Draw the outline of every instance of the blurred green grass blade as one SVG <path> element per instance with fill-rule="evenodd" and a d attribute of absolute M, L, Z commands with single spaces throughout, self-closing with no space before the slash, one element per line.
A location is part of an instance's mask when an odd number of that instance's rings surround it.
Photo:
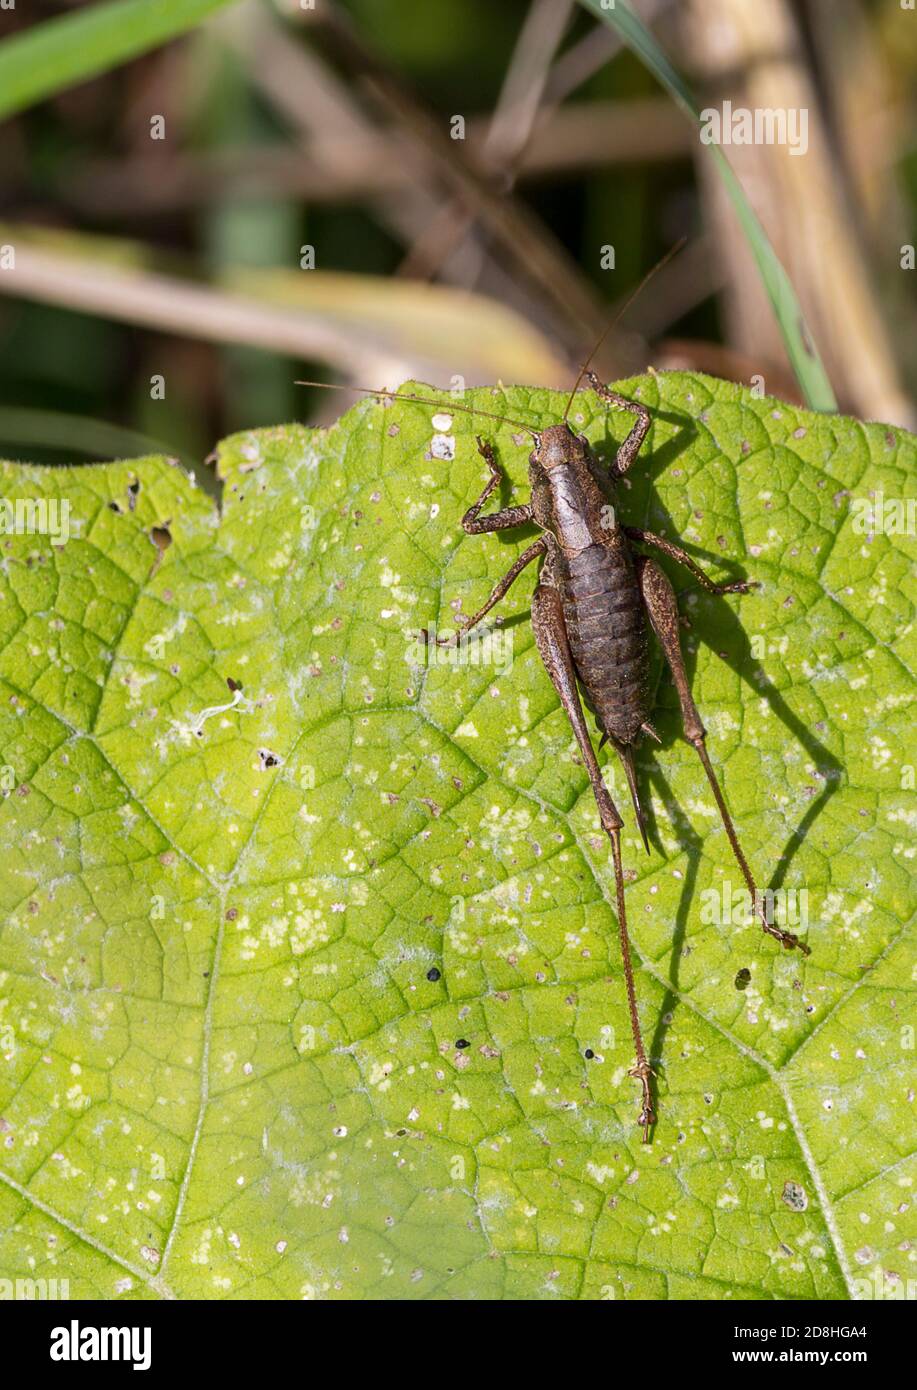
<path fill-rule="evenodd" d="M 792 284 L 729 162 L 717 144 L 707 146 L 716 162 L 753 255 L 779 325 L 787 353 L 807 403 L 814 410 L 837 411 L 837 404 L 827 373 L 819 356 Z M 601 0 L 579 0 L 596 17 L 615 29 L 621 38 L 672 96 L 678 106 L 699 126 L 701 118 L 700 110 L 690 90 L 640 19 L 620 0 L 611 8 L 604 8 Z"/>
<path fill-rule="evenodd" d="M 116 0 L 112 3 L 99 4 L 37 24 L 0 44 L 0 120 L 63 90 L 125 62 L 185 32 L 235 0 Z"/>

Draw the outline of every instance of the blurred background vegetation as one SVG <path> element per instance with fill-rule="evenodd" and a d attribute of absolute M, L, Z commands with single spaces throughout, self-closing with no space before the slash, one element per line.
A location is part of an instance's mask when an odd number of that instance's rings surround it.
<path fill-rule="evenodd" d="M 602 345 L 597 366 L 608 379 L 654 366 L 697 368 L 801 400 L 768 297 L 722 182 L 690 121 L 594 7 L 565 0 L 150 0 L 97 4 L 31 0 L 0 11 L 0 242 L 15 254 L 0 272 L 0 455 L 46 463 L 167 451 L 198 469 L 216 439 L 235 429 L 339 414 L 342 398 L 294 386 L 296 376 L 393 386 L 405 379 L 568 385 L 607 321 L 652 264 L 682 235 L 689 243 L 649 284 Z M 841 409 L 913 427 L 917 358 L 917 270 L 905 268 L 917 210 L 917 14 L 890 0 L 630 0 L 703 105 L 806 108 L 809 151 L 799 158 L 776 146 L 733 146 L 726 152 L 792 281 Z"/>

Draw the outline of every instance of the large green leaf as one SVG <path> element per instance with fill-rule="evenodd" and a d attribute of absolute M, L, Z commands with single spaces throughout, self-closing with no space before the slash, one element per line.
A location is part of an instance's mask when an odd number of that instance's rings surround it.
<path fill-rule="evenodd" d="M 673 687 L 660 679 L 657 720 L 664 746 L 641 753 L 640 776 L 656 804 L 648 860 L 622 796 L 641 1017 L 659 1075 L 660 1118 L 650 1146 L 641 1146 L 607 848 L 572 740 L 524 620 L 534 574 L 527 570 L 504 605 L 514 648 L 476 647 L 492 664 L 421 665 L 411 634 L 475 606 L 530 536 L 464 537 L 458 519 L 487 476 L 472 434 L 492 436 L 515 485 L 525 489 L 527 438 L 511 427 L 414 404 L 361 402 L 327 433 L 292 426 L 238 435 L 221 445 L 222 515 L 177 467 L 160 458 L 59 471 L 6 465 L 2 496 L 69 501 L 71 537 L 6 535 L 0 608 L 2 925 L 0 967 L 0 1277 L 69 1278 L 72 1296 L 829 1298 L 905 1286 L 913 1172 L 912 853 L 913 537 L 895 533 L 892 499 L 904 497 L 916 442 L 898 430 L 803 412 L 699 375 L 663 374 L 624 384 L 652 408 L 654 428 L 618 508 L 626 520 L 681 536 L 715 574 L 752 573 L 763 589 L 723 600 L 698 593 L 679 570 L 690 672 L 740 832 L 761 881 L 808 894 L 809 959 L 781 952 L 753 926 L 716 924 L 704 904 L 739 880 L 694 751 L 681 740 Z M 561 396 L 516 389 L 470 393 L 480 406 L 539 423 L 557 418 Z M 576 404 L 587 432 L 605 454 L 629 425 L 584 392 Z M 884 527 L 869 535 L 854 523 L 872 492 Z"/>

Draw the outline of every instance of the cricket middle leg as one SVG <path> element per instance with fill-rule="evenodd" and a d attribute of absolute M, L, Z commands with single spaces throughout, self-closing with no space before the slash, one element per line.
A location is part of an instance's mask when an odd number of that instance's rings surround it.
<path fill-rule="evenodd" d="M 544 554 L 547 547 L 544 537 L 539 537 L 520 555 L 511 567 L 500 579 L 484 604 L 471 616 L 458 621 L 455 632 L 449 636 L 435 639 L 437 646 L 445 646 L 456 645 L 460 639 L 478 624 L 483 618 L 505 595 L 519 574 L 537 557 Z M 430 640 L 426 635 L 425 640 Z"/>
<path fill-rule="evenodd" d="M 642 1103 L 639 1122 L 643 1129 L 643 1142 L 649 1142 L 649 1131 L 655 1120 L 650 1079 L 654 1074 L 646 1056 L 639 1022 L 625 906 L 620 836 L 623 822 L 604 783 L 588 733 L 577 688 L 575 671 L 565 626 L 562 601 L 558 590 L 551 585 L 539 584 L 533 597 L 531 612 L 533 630 L 540 655 L 557 692 L 580 749 L 599 812 L 600 822 L 611 842 L 615 879 L 618 924 L 632 1034 L 636 1055 L 636 1064 L 629 1073 L 642 1083 Z"/>
<path fill-rule="evenodd" d="M 751 580 L 732 581 L 720 583 L 711 579 L 685 550 L 664 537 L 637 527 L 625 526 L 624 530 L 629 539 L 645 546 L 655 548 L 687 569 L 708 592 L 718 595 L 735 592 L 743 593 L 760 587 L 760 582 Z"/>
<path fill-rule="evenodd" d="M 701 760 L 733 852 L 763 931 L 778 941 L 787 949 L 797 948 L 805 955 L 810 955 L 810 948 L 795 935 L 769 922 L 748 863 L 739 843 L 731 816 L 705 746 L 706 733 L 689 687 L 679 636 L 679 616 L 675 594 L 666 575 L 654 561 L 641 557 L 637 563 L 637 574 L 648 616 L 662 648 L 673 677 L 680 704 L 685 737 L 695 748 Z"/>

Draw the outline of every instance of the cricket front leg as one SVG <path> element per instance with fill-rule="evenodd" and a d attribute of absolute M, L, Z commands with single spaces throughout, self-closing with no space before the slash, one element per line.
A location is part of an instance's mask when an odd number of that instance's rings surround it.
<path fill-rule="evenodd" d="M 749 580 L 718 583 L 708 576 L 686 551 L 672 542 L 652 532 L 635 527 L 625 526 L 624 531 L 628 538 L 645 546 L 655 548 L 687 569 L 708 592 L 718 595 L 736 592 L 741 593 L 760 587 L 759 582 Z"/>
<path fill-rule="evenodd" d="M 753 876 L 739 842 L 728 808 L 705 746 L 706 733 L 690 690 L 680 644 L 678 608 L 674 592 L 666 575 L 654 561 L 642 557 L 637 564 L 637 572 L 646 609 L 672 674 L 680 704 L 685 735 L 698 753 L 717 805 L 727 836 L 763 930 L 788 949 L 798 948 L 804 955 L 810 955 L 810 948 L 795 935 L 768 922 Z"/>
<path fill-rule="evenodd" d="M 552 585 L 539 584 L 532 599 L 531 617 L 536 643 L 546 669 L 557 692 L 580 749 L 599 812 L 600 823 L 610 839 L 614 867 L 618 923 L 631 1026 L 636 1055 L 636 1066 L 628 1073 L 641 1081 L 642 1103 L 639 1122 L 643 1128 L 643 1141 L 648 1142 L 650 1128 L 655 1120 L 650 1079 L 654 1074 L 646 1056 L 639 1022 L 625 907 L 620 835 L 623 822 L 603 781 L 584 718 L 576 682 L 575 670 L 566 631 L 560 594 Z"/>
<path fill-rule="evenodd" d="M 637 420 L 627 437 L 619 447 L 611 471 L 614 476 L 621 477 L 627 472 L 636 457 L 649 430 L 651 423 L 650 413 L 646 406 L 608 388 L 593 371 L 588 371 L 584 374 L 594 392 L 606 403 L 637 415 Z"/>
<path fill-rule="evenodd" d="M 532 509 L 529 504 L 517 505 L 483 517 L 479 513 L 503 478 L 503 474 L 497 462 L 492 445 L 478 436 L 476 440 L 478 451 L 488 464 L 490 477 L 480 496 L 468 509 L 462 519 L 462 526 L 466 533 L 475 535 L 511 528 L 532 520 Z"/>

